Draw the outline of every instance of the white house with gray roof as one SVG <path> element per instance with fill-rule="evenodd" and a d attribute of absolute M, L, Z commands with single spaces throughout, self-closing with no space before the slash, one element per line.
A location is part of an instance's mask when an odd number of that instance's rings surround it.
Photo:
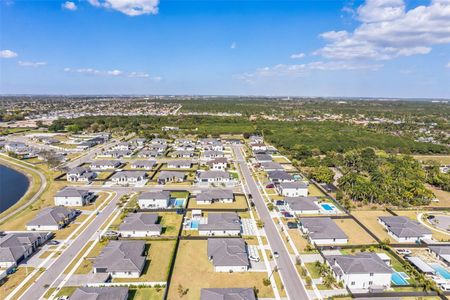
<path fill-rule="evenodd" d="M 367 289 L 373 288 L 380 289 L 388 289 L 391 285 L 391 278 L 393 271 L 376 253 L 368 252 L 366 253 L 361 253 L 354 255 L 335 255 L 325 256 L 326 262 L 331 268 L 334 276 L 338 282 L 342 281 L 350 290 Z"/>
<path fill-rule="evenodd" d="M 269 162 L 262 162 L 260 163 L 260 167 L 265 171 L 282 171 L 284 170 L 283 166 L 279 163 L 271 161 L 267 161 Z"/>
<path fill-rule="evenodd" d="M 97 174 L 86 167 L 76 167 L 66 172 L 66 177 L 67 181 L 72 182 L 87 182 L 91 181 L 96 178 Z"/>
<path fill-rule="evenodd" d="M 221 171 L 211 170 L 205 171 L 201 170 L 203 171 L 197 171 L 196 178 L 197 183 L 202 184 L 207 184 L 224 183 L 228 183 L 233 180 L 232 179 L 231 174 L 226 171 Z"/>
<path fill-rule="evenodd" d="M 208 165 L 211 171 L 212 170 L 216 170 L 225 171 L 228 165 L 228 161 L 227 158 L 223 157 L 221 158 L 216 158 L 207 162 L 206 165 Z"/>
<path fill-rule="evenodd" d="M 133 161 L 130 165 L 132 169 L 141 169 L 150 170 L 155 166 L 157 162 L 154 160 L 135 160 L 137 161 Z"/>
<path fill-rule="evenodd" d="M 69 300 L 128 300 L 128 287 L 78 287 L 74 292 L 69 298 Z"/>
<path fill-rule="evenodd" d="M 429 246 L 428 249 L 430 253 L 443 262 L 448 266 L 450 266 L 450 245 L 448 244 L 444 245 L 434 246 Z"/>
<path fill-rule="evenodd" d="M 122 164 L 120 161 L 116 160 L 94 160 L 91 164 L 91 168 L 95 170 L 113 170 L 120 167 Z"/>
<path fill-rule="evenodd" d="M 382 216 L 378 218 L 378 222 L 386 229 L 389 235 L 393 237 L 396 241 L 401 242 L 405 242 L 414 243 L 418 242 L 423 239 L 432 239 L 432 231 L 426 228 L 418 222 L 404 216 Z"/>
<path fill-rule="evenodd" d="M 95 196 L 95 194 L 91 192 L 70 187 L 66 187 L 61 190 L 57 192 L 54 198 L 55 205 L 58 206 L 62 205 L 63 206 L 83 206 L 91 202 Z"/>
<path fill-rule="evenodd" d="M 199 235 L 204 236 L 238 236 L 241 231 L 241 226 L 239 217 L 237 213 L 233 212 L 226 212 L 214 213 L 210 212 L 212 213 L 208 213 L 207 220 L 207 224 L 200 224 L 198 229 Z"/>
<path fill-rule="evenodd" d="M 204 205 L 208 205 L 212 204 L 216 202 L 223 203 L 231 203 L 235 200 L 234 199 L 233 191 L 229 189 L 208 189 L 210 190 L 205 190 L 200 193 L 196 195 L 196 200 L 197 204 Z"/>
<path fill-rule="evenodd" d="M 213 263 L 215 272 L 244 272 L 248 270 L 250 264 L 249 261 L 246 242 L 241 238 L 209 238 L 208 240 L 207 253 L 209 260 Z"/>
<path fill-rule="evenodd" d="M 307 235 L 310 242 L 319 245 L 325 245 L 344 244 L 348 243 L 348 237 L 336 224 L 331 218 L 327 217 L 312 217 L 310 218 L 300 218 L 299 221 L 300 228 L 303 233 Z"/>
<path fill-rule="evenodd" d="M 293 176 L 285 171 L 268 171 L 267 174 L 269 180 L 274 183 L 289 182 L 294 182 L 295 180 Z"/>
<path fill-rule="evenodd" d="M 158 184 L 166 184 L 172 182 L 182 182 L 185 180 L 186 176 L 187 175 L 183 172 L 175 171 L 161 171 L 159 175 L 157 180 Z"/>
<path fill-rule="evenodd" d="M 202 288 L 201 291 L 200 300 L 223 300 L 227 299 L 232 300 L 256 300 L 255 293 L 253 288 Z"/>
<path fill-rule="evenodd" d="M 4 234 L 0 234 L 0 268 L 7 268 L 15 267 L 24 259 L 25 259 L 34 253 L 40 245 L 44 244 L 53 234 L 50 232 L 11 232 Z"/>
<path fill-rule="evenodd" d="M 308 196 L 308 184 L 304 182 L 282 182 L 278 184 L 277 183 L 276 188 L 279 194 L 286 197 L 304 197 Z"/>
<path fill-rule="evenodd" d="M 145 264 L 146 259 L 144 255 L 145 247 L 145 241 L 140 240 L 130 241 L 120 240 L 114 241 L 115 240 L 109 242 L 99 255 L 95 259 L 93 265 L 94 273 L 108 273 L 113 278 L 138 278 L 142 272 Z"/>
<path fill-rule="evenodd" d="M 118 231 L 122 237 L 129 237 L 136 238 L 153 236 L 157 236 L 161 235 L 162 230 L 162 226 L 158 222 L 159 217 L 157 214 L 137 213 L 130 213 L 124 218 L 122 223 L 119 227 Z"/>
<path fill-rule="evenodd" d="M 193 164 L 192 161 L 188 160 L 175 160 L 167 162 L 167 168 L 174 169 L 189 169 L 191 168 Z"/>
<path fill-rule="evenodd" d="M 224 157 L 224 153 L 223 151 L 207 150 L 209 151 L 204 151 L 202 157 L 204 158 L 202 159 L 208 160 L 218 158 Z"/>
<path fill-rule="evenodd" d="M 182 150 L 178 150 L 171 153 L 170 155 L 171 157 L 180 158 L 190 158 L 194 157 L 195 152 L 191 150 L 187 150 L 183 148 Z"/>
<path fill-rule="evenodd" d="M 140 151 L 137 156 L 141 158 L 155 158 L 163 155 L 162 154 L 162 153 L 152 150 L 148 149 L 144 149 Z"/>
<path fill-rule="evenodd" d="M 287 210 L 291 212 L 292 213 L 299 215 L 306 214 L 320 214 L 321 209 L 317 203 L 318 199 L 317 197 L 285 197 L 284 200 L 286 204 Z"/>
<path fill-rule="evenodd" d="M 70 209 L 64 206 L 57 206 L 53 207 L 47 207 L 42 209 L 36 216 L 36 217 L 26 224 L 26 230 L 49 231 L 54 231 L 63 228 L 68 224 L 73 221 L 77 214 L 75 210 Z"/>
<path fill-rule="evenodd" d="M 144 171 L 123 171 L 115 173 L 110 180 L 115 183 L 118 184 L 134 184 L 142 182 L 147 179 L 147 173 Z"/>
<path fill-rule="evenodd" d="M 159 191 L 155 192 L 145 192 L 141 193 L 138 199 L 138 204 L 141 209 L 149 209 L 168 208 L 168 207 L 170 203 L 170 192 L 168 191 Z"/>

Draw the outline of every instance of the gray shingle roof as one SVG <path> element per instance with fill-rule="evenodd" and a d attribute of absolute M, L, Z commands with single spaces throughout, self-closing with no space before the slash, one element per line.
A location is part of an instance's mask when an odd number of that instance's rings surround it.
<path fill-rule="evenodd" d="M 444 245 L 442 246 L 429 246 L 428 248 L 433 252 L 439 255 L 450 255 L 450 245 Z"/>
<path fill-rule="evenodd" d="M 184 172 L 170 171 L 161 171 L 158 178 L 160 180 L 164 180 L 173 178 L 184 179 L 185 175 L 185 173 Z"/>
<path fill-rule="evenodd" d="M 347 235 L 339 228 L 331 218 L 325 217 L 316 217 L 314 218 L 300 218 L 299 223 L 309 231 L 308 235 L 313 239 L 348 239 Z"/>
<path fill-rule="evenodd" d="M 290 208 L 295 211 L 296 211 L 319 210 L 319 206 L 315 203 L 313 202 L 318 199 L 309 199 L 312 198 L 316 198 L 314 197 L 287 197 L 283 200 L 288 203 Z"/>
<path fill-rule="evenodd" d="M 207 224 L 199 224 L 199 230 L 240 230 L 240 222 L 238 214 L 233 212 L 229 212 L 225 213 L 209 213 L 208 216 Z"/>
<path fill-rule="evenodd" d="M 280 164 L 276 162 L 270 161 L 266 161 L 268 162 L 261 162 L 261 167 L 265 169 L 278 170 L 284 170 L 283 166 Z"/>
<path fill-rule="evenodd" d="M 230 178 L 230 174 L 228 172 L 224 171 L 208 170 L 209 171 L 198 172 L 198 178 L 201 179 L 206 179 L 223 178 Z"/>
<path fill-rule="evenodd" d="M 255 156 L 256 160 L 260 162 L 265 161 L 272 161 L 272 157 L 270 155 L 266 154 L 255 154 Z"/>
<path fill-rule="evenodd" d="M 207 248 L 208 257 L 212 259 L 214 266 L 249 266 L 249 261 L 245 241 L 241 238 L 209 238 L 208 241 L 208 250 Z"/>
<path fill-rule="evenodd" d="M 270 180 L 278 179 L 279 180 L 294 180 L 293 176 L 285 171 L 268 171 L 267 173 Z"/>
<path fill-rule="evenodd" d="M 89 192 L 84 190 L 80 190 L 75 188 L 69 187 L 65 187 L 56 193 L 55 197 L 80 197 L 84 198 Z"/>
<path fill-rule="evenodd" d="M 145 262 L 145 256 L 142 255 L 145 248 L 145 241 L 138 240 L 136 241 L 110 241 L 98 257 L 94 260 L 94 268 L 105 268 L 109 272 L 142 272 Z"/>
<path fill-rule="evenodd" d="M 17 262 L 31 247 L 32 249 L 32 244 L 38 241 L 38 244 L 40 244 L 39 240 L 47 240 L 50 233 L 46 232 L 15 232 L 13 233 L 9 233 L 0 236 L 0 262 Z"/>
<path fill-rule="evenodd" d="M 233 191 L 228 189 L 211 189 L 209 190 L 203 191 L 199 194 L 196 197 L 197 201 L 212 201 L 226 199 L 232 199 L 233 197 Z"/>
<path fill-rule="evenodd" d="M 145 192 L 141 193 L 138 199 L 156 199 L 161 200 L 159 199 L 168 200 L 170 199 L 170 191 L 157 191 L 155 192 Z"/>
<path fill-rule="evenodd" d="M 156 161 L 152 160 L 136 160 L 131 163 L 132 166 L 134 166 L 141 167 L 139 166 L 148 167 L 153 167 L 156 163 Z"/>
<path fill-rule="evenodd" d="M 282 189 L 304 189 L 308 187 L 308 184 L 304 182 L 283 182 L 279 184 Z"/>
<path fill-rule="evenodd" d="M 188 160 L 175 160 L 167 163 L 168 166 L 183 167 L 191 167 L 192 163 L 192 161 Z"/>
<path fill-rule="evenodd" d="M 146 177 L 146 172 L 144 171 L 122 171 L 114 174 L 111 178 L 111 179 L 122 178 L 133 178 Z"/>
<path fill-rule="evenodd" d="M 393 232 L 396 236 L 401 237 L 420 237 L 426 234 L 431 234 L 431 231 L 423 226 L 418 222 L 410 219 L 404 216 L 382 216 L 378 218 L 385 223 L 391 232 Z"/>
<path fill-rule="evenodd" d="M 256 300 L 255 294 L 253 288 L 207 288 L 209 289 L 203 288 L 201 292 L 200 300 Z"/>
<path fill-rule="evenodd" d="M 128 287 L 78 287 L 69 299 L 72 300 L 126 300 L 128 297 Z"/>
<path fill-rule="evenodd" d="M 28 226 L 53 226 L 61 224 L 65 220 L 69 217 L 69 215 L 73 213 L 73 210 L 68 208 L 64 206 L 57 206 L 53 207 L 48 207 L 44 208 L 38 213 L 34 219 L 27 223 Z"/>
<path fill-rule="evenodd" d="M 345 274 L 368 274 L 372 273 L 381 274 L 389 274 L 393 273 L 393 270 L 385 264 L 381 258 L 375 253 L 361 253 L 354 255 L 335 255 L 325 256 L 326 259 L 333 268 L 334 271 L 338 273 L 342 272 Z"/>
<path fill-rule="evenodd" d="M 157 224 L 158 220 L 158 215 L 156 214 L 134 213 L 130 213 L 123 221 L 123 223 L 119 227 L 119 231 L 157 231 L 161 232 L 162 228 L 161 224 Z"/>
<path fill-rule="evenodd" d="M 117 160 L 95 160 L 97 161 L 93 161 L 91 164 L 92 167 L 99 167 L 104 166 L 113 168 L 117 167 L 121 165 L 121 162 Z"/>

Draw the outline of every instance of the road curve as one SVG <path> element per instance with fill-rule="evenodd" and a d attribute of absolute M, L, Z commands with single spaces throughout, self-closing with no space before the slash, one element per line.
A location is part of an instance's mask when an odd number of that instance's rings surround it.
<path fill-rule="evenodd" d="M 0 223 L 2 223 L 14 215 L 28 207 L 30 205 L 40 197 L 46 188 L 47 186 L 47 180 L 44 174 L 40 171 L 36 169 L 27 166 L 23 164 L 19 164 L 13 161 L 7 160 L 0 157 L 0 161 L 3 160 L 7 162 L 9 164 L 15 165 L 19 167 L 27 170 L 31 172 L 35 172 L 39 176 L 40 180 L 41 181 L 39 190 L 25 203 L 23 204 L 18 208 L 4 216 L 0 218 Z M 6 156 L 7 155 L 1 154 L 2 156 Z M 31 184 L 30 187 L 31 189 Z"/>
<path fill-rule="evenodd" d="M 281 276 L 289 299 L 293 300 L 302 299 L 310 299 L 305 287 L 299 276 L 287 250 L 265 204 L 261 194 L 253 177 L 252 176 L 246 161 L 242 153 L 241 146 L 234 145 L 233 148 L 238 163 L 241 169 L 241 172 L 247 184 L 248 189 L 252 195 L 255 206 L 260 217 L 264 223 L 264 227 L 267 237 L 268 242 L 273 250 L 279 252 L 279 257 L 276 261 Z"/>

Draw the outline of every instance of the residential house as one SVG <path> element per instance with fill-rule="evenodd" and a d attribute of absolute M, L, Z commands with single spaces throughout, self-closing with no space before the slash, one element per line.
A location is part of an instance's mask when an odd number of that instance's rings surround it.
<path fill-rule="evenodd" d="M 418 222 L 404 216 L 383 216 L 378 218 L 378 222 L 383 226 L 384 226 L 390 236 L 392 236 L 396 241 L 401 242 L 407 242 L 414 243 L 419 242 L 423 239 L 432 239 L 432 232 Z"/>
<path fill-rule="evenodd" d="M 128 287 L 78 287 L 70 297 L 69 300 L 128 300 Z"/>
<path fill-rule="evenodd" d="M 294 182 L 295 180 L 293 176 L 285 171 L 268 171 L 267 174 L 269 180 L 274 183 L 289 182 Z"/>
<path fill-rule="evenodd" d="M 158 222 L 159 217 L 157 214 L 135 213 L 130 213 L 124 218 L 123 222 L 119 227 L 118 231 L 122 237 L 128 237 L 137 238 L 142 237 L 157 236 L 161 235 L 162 230 L 162 226 Z"/>
<path fill-rule="evenodd" d="M 251 150 L 255 153 L 265 153 L 267 150 L 267 146 L 263 143 L 252 143 L 250 146 Z"/>
<path fill-rule="evenodd" d="M 226 189 L 209 189 L 211 190 L 207 190 L 203 191 L 196 196 L 196 200 L 197 204 L 205 205 L 207 204 L 211 204 L 216 202 L 223 203 L 232 203 L 234 200 L 234 195 L 232 190 Z"/>
<path fill-rule="evenodd" d="M 122 142 L 118 144 L 111 148 L 115 150 L 120 150 L 125 151 L 133 149 L 133 147 L 131 143 L 127 142 Z"/>
<path fill-rule="evenodd" d="M 50 231 L 54 231 L 63 228 L 71 222 L 73 221 L 77 214 L 77 212 L 64 206 L 56 206 L 52 207 L 47 207 L 42 209 L 36 216 L 36 217 L 26 224 L 26 230 Z"/>
<path fill-rule="evenodd" d="M 207 150 L 209 151 L 204 151 L 203 156 L 204 159 L 208 160 L 217 158 L 221 158 L 224 157 L 224 152 L 222 151 Z"/>
<path fill-rule="evenodd" d="M 54 235 L 50 232 L 10 232 L 8 233 L 0 233 L 0 268 L 4 268 L 8 269 L 12 267 L 16 267 L 23 260 L 27 258 L 31 255 L 37 250 L 39 246 L 43 244 Z"/>
<path fill-rule="evenodd" d="M 161 171 L 158 177 L 158 181 L 157 179 L 158 184 L 166 184 L 172 182 L 182 182 L 185 180 L 186 176 L 187 175 L 183 172 L 173 171 Z"/>
<path fill-rule="evenodd" d="M 110 150 L 105 152 L 101 155 L 99 156 L 103 157 L 118 158 L 127 157 L 131 157 L 133 153 L 133 151 L 129 150 L 121 150 L 115 149 L 117 150 Z"/>
<path fill-rule="evenodd" d="M 267 172 L 270 171 L 283 171 L 284 169 L 282 165 L 276 162 L 270 161 L 268 162 L 264 162 L 260 163 L 260 167 L 265 171 Z"/>
<path fill-rule="evenodd" d="M 255 292 L 253 288 L 202 288 L 201 291 L 200 300 L 223 300 L 227 299 L 238 300 L 256 300 Z"/>
<path fill-rule="evenodd" d="M 270 155 L 266 154 L 255 154 L 254 156 L 256 160 L 258 163 L 269 162 L 273 161 L 272 157 Z"/>
<path fill-rule="evenodd" d="M 168 191 L 158 191 L 156 192 L 145 192 L 141 193 L 138 199 L 138 204 L 141 209 L 149 209 L 168 208 L 170 203 L 170 192 Z"/>
<path fill-rule="evenodd" d="M 67 172 L 66 177 L 67 181 L 72 182 L 89 182 L 95 179 L 97 175 L 96 173 L 91 171 L 89 168 L 85 167 L 75 167 Z"/>
<path fill-rule="evenodd" d="M 331 255 L 325 256 L 326 262 L 331 268 L 334 276 L 338 282 L 343 282 L 350 290 L 371 289 L 389 289 L 391 285 L 391 278 L 393 271 L 389 266 L 385 264 L 381 258 L 376 253 L 370 252 L 365 252 L 354 255 Z"/>
<path fill-rule="evenodd" d="M 194 151 L 190 150 L 178 150 L 171 153 L 171 157 L 180 158 L 190 158 L 194 157 Z"/>
<path fill-rule="evenodd" d="M 304 182 L 282 182 L 278 184 L 277 183 L 276 188 L 279 194 L 286 197 L 306 197 L 308 194 L 308 184 Z"/>
<path fill-rule="evenodd" d="M 167 149 L 167 145 L 163 144 L 152 144 L 148 146 L 148 149 L 151 151 L 155 151 L 160 154 L 164 154 L 165 153 Z"/>
<path fill-rule="evenodd" d="M 133 161 L 130 166 L 134 169 L 141 169 L 150 170 L 158 163 L 154 160 L 135 160 L 137 161 Z"/>
<path fill-rule="evenodd" d="M 145 248 L 145 241 L 139 240 L 132 241 L 118 240 L 112 240 L 107 245 L 95 259 L 93 265 L 94 273 L 108 273 L 113 278 L 138 278 L 142 272 L 146 261 L 144 254 Z"/>
<path fill-rule="evenodd" d="M 147 149 L 143 149 L 138 153 L 138 157 L 143 158 L 155 158 L 161 156 L 162 156 L 163 153 L 152 150 Z"/>
<path fill-rule="evenodd" d="M 241 226 L 239 217 L 237 213 L 233 212 L 226 212 L 222 213 L 209 213 L 207 219 L 207 224 L 200 224 L 198 229 L 199 235 L 206 236 L 236 236 L 240 234 L 241 230 Z"/>
<path fill-rule="evenodd" d="M 196 177 L 196 181 L 199 183 L 207 183 L 211 184 L 218 183 L 226 183 L 231 182 L 232 178 L 229 172 L 223 171 L 210 170 L 208 171 L 197 171 Z"/>
<path fill-rule="evenodd" d="M 27 153 L 29 150 L 28 146 L 24 143 L 20 142 L 9 142 L 4 145 L 4 150 L 7 152 L 13 152 L 17 154 L 20 154 Z"/>
<path fill-rule="evenodd" d="M 171 161 L 167 162 L 167 168 L 174 169 L 188 169 L 192 168 L 193 163 L 189 160 L 173 160 L 175 161 Z"/>
<path fill-rule="evenodd" d="M 207 253 L 209 260 L 213 263 L 215 272 L 244 272 L 248 270 L 250 264 L 249 261 L 246 243 L 243 238 L 209 238 L 208 240 Z"/>
<path fill-rule="evenodd" d="M 147 140 L 144 138 L 134 138 L 130 140 L 130 143 L 139 147 L 143 147 L 145 144 Z"/>
<path fill-rule="evenodd" d="M 344 244 L 348 243 L 348 237 L 335 223 L 331 218 L 325 217 L 312 217 L 310 218 L 300 218 L 299 220 L 300 228 L 304 234 L 307 234 L 310 242 L 319 245 L 323 245 Z"/>
<path fill-rule="evenodd" d="M 92 169 L 101 170 L 113 170 L 118 168 L 122 165 L 121 161 L 115 160 L 95 160 L 91 163 L 91 167 Z"/>
<path fill-rule="evenodd" d="M 227 158 L 224 157 L 220 158 L 216 158 L 212 160 L 210 160 L 205 164 L 209 166 L 210 170 L 216 170 L 225 171 L 228 165 L 228 161 Z"/>
<path fill-rule="evenodd" d="M 264 142 L 264 138 L 262 136 L 256 135 L 252 135 L 249 137 L 249 141 L 251 144 L 258 143 L 262 143 Z"/>
<path fill-rule="evenodd" d="M 94 198 L 95 194 L 91 192 L 70 187 L 65 187 L 56 193 L 54 200 L 56 206 L 83 206 L 90 203 Z"/>
<path fill-rule="evenodd" d="M 286 204 L 287 208 L 287 210 L 298 215 L 305 214 L 320 214 L 321 209 L 317 203 L 318 199 L 317 197 L 287 197 L 283 199 Z"/>
<path fill-rule="evenodd" d="M 139 183 L 143 181 L 147 178 L 147 173 L 144 171 L 121 171 L 116 173 L 111 177 L 111 181 L 118 184 L 132 184 Z"/>
<path fill-rule="evenodd" d="M 210 143 L 209 143 L 202 146 L 202 149 L 205 151 L 224 151 L 224 146 L 221 142 L 217 141 L 214 142 Z"/>
<path fill-rule="evenodd" d="M 155 138 L 151 140 L 151 144 L 156 145 L 154 144 L 166 145 L 168 141 L 166 140 L 168 139 L 160 138 Z"/>
<path fill-rule="evenodd" d="M 429 252 L 435 256 L 435 257 L 443 262 L 448 266 L 450 266 L 450 245 L 448 244 L 444 245 L 434 246 L 429 246 L 428 248 Z"/>

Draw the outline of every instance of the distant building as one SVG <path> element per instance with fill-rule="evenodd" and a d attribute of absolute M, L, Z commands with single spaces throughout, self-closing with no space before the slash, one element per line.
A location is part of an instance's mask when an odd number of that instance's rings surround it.
<path fill-rule="evenodd" d="M 170 203 L 170 192 L 168 191 L 159 191 L 157 192 L 145 192 L 141 193 L 138 199 L 138 204 L 141 209 L 151 209 L 164 208 L 168 208 L 168 207 Z"/>
<path fill-rule="evenodd" d="M 225 171 L 228 165 L 228 161 L 227 158 L 221 157 L 223 158 L 216 158 L 212 160 L 209 160 L 206 164 L 209 166 L 210 170 L 214 170 Z"/>
<path fill-rule="evenodd" d="M 423 239 L 432 239 L 432 232 L 426 228 L 418 222 L 410 219 L 404 216 L 383 216 L 378 218 L 378 222 L 385 227 L 389 235 L 393 237 L 396 241 L 401 242 L 411 242 L 413 243 L 418 242 Z"/>
<path fill-rule="evenodd" d="M 138 183 L 144 181 L 147 177 L 147 173 L 143 171 L 123 171 L 115 173 L 111 178 L 111 181 L 118 184 L 133 184 Z"/>
<path fill-rule="evenodd" d="M 212 189 L 210 190 L 202 191 L 201 193 L 196 196 L 196 200 L 197 204 L 205 205 L 207 204 L 211 204 L 216 202 L 225 203 L 232 203 L 234 200 L 233 190 L 223 189 Z"/>

